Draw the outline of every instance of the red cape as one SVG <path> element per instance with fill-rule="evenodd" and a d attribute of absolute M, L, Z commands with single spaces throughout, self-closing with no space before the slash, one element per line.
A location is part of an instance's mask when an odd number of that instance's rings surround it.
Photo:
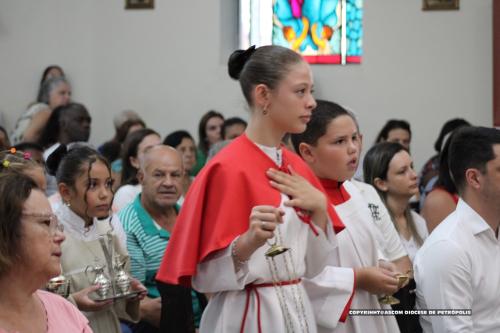
<path fill-rule="evenodd" d="M 276 164 L 258 147 L 243 134 L 226 147 L 207 164 L 196 177 L 187 194 L 156 277 L 160 281 L 171 284 L 191 285 L 191 277 L 196 274 L 197 264 L 203 261 L 207 256 L 216 251 L 227 247 L 235 238 L 248 230 L 251 210 L 255 205 L 270 205 L 278 207 L 281 201 L 281 195 L 279 191 L 270 186 L 266 171 L 270 168 L 277 168 Z M 320 182 L 302 159 L 283 147 L 283 162 L 292 166 L 295 171 L 308 180 L 311 184 L 325 192 Z M 331 205 L 328 205 L 328 212 L 335 231 L 339 232 L 345 227 Z"/>

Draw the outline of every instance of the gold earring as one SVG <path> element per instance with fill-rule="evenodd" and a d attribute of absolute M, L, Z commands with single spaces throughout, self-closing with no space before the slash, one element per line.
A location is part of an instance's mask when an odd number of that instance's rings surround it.
<path fill-rule="evenodd" d="M 268 114 L 267 105 L 263 107 L 262 113 L 263 115 L 267 115 Z"/>

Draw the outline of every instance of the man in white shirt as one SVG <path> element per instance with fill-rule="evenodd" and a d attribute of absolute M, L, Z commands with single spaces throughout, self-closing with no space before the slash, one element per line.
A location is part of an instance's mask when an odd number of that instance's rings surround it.
<path fill-rule="evenodd" d="M 500 220 L 500 131 L 492 128 L 468 127 L 458 131 L 452 139 L 449 156 L 450 173 L 456 184 L 460 197 L 456 210 L 451 214 L 433 231 L 417 254 L 414 264 L 415 276 L 417 287 L 417 307 L 423 309 L 471 310 L 469 315 L 445 315 L 420 317 L 424 332 L 476 332 L 500 332 L 500 242 L 498 238 L 498 232 Z"/>

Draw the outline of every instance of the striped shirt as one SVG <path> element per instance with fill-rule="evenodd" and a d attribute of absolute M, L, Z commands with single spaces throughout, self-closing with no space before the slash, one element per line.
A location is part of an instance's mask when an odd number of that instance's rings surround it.
<path fill-rule="evenodd" d="M 123 208 L 118 214 L 121 221 L 127 237 L 127 247 L 131 263 L 131 275 L 143 283 L 148 290 L 148 296 L 152 298 L 156 298 L 160 296 L 155 280 L 155 276 L 160 265 L 167 245 L 170 238 L 170 233 L 156 224 L 150 215 L 143 207 L 141 201 L 141 194 L 138 194 L 133 202 Z M 192 302 L 196 328 L 198 327 L 201 316 L 201 306 L 196 293 L 192 290 Z M 176 213 L 180 212 L 177 204 L 175 207 Z"/>
<path fill-rule="evenodd" d="M 119 213 L 119 217 L 127 236 L 127 247 L 131 261 L 131 274 L 148 288 L 148 297 L 156 298 L 160 296 L 154 279 L 157 271 L 161 263 L 164 252 L 171 234 L 166 230 L 156 226 L 154 221 L 141 204 L 141 196 L 139 193 L 132 203 L 126 206 Z M 176 213 L 179 207 L 175 206 Z"/>

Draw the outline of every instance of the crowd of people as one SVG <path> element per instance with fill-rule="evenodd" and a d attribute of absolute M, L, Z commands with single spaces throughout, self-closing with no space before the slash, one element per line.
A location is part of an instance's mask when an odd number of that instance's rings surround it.
<path fill-rule="evenodd" d="M 309 65 L 296 52 L 274 45 L 235 51 L 228 60 L 228 76 L 238 81 L 249 108 L 248 122 L 238 117 L 228 118 L 212 109 L 200 119 L 197 139 L 184 129 L 159 134 L 136 112 L 128 109 L 114 116 L 115 136 L 97 147 L 88 143 L 93 120 L 85 105 L 71 100 L 71 86 L 60 66 L 48 66 L 43 73 L 37 98 L 20 116 L 12 132 L 0 127 L 0 333 L 7 332 L 95 332 L 99 333 L 214 332 L 341 332 L 351 333 L 500 332 L 500 300 L 496 293 L 500 284 L 500 130 L 476 126 L 458 118 L 445 122 L 435 144 L 436 153 L 417 174 L 410 149 L 413 137 L 409 122 L 390 118 L 363 156 L 363 133 L 354 114 L 336 102 L 313 98 L 314 79 Z M 65 281 L 67 288 L 62 294 L 49 287 L 55 281 Z M 118 275 L 127 277 L 125 291 L 118 293 Z M 450 314 L 429 316 L 428 309 L 450 310 Z M 372 315 L 357 315 L 355 310 L 372 311 Z"/>

